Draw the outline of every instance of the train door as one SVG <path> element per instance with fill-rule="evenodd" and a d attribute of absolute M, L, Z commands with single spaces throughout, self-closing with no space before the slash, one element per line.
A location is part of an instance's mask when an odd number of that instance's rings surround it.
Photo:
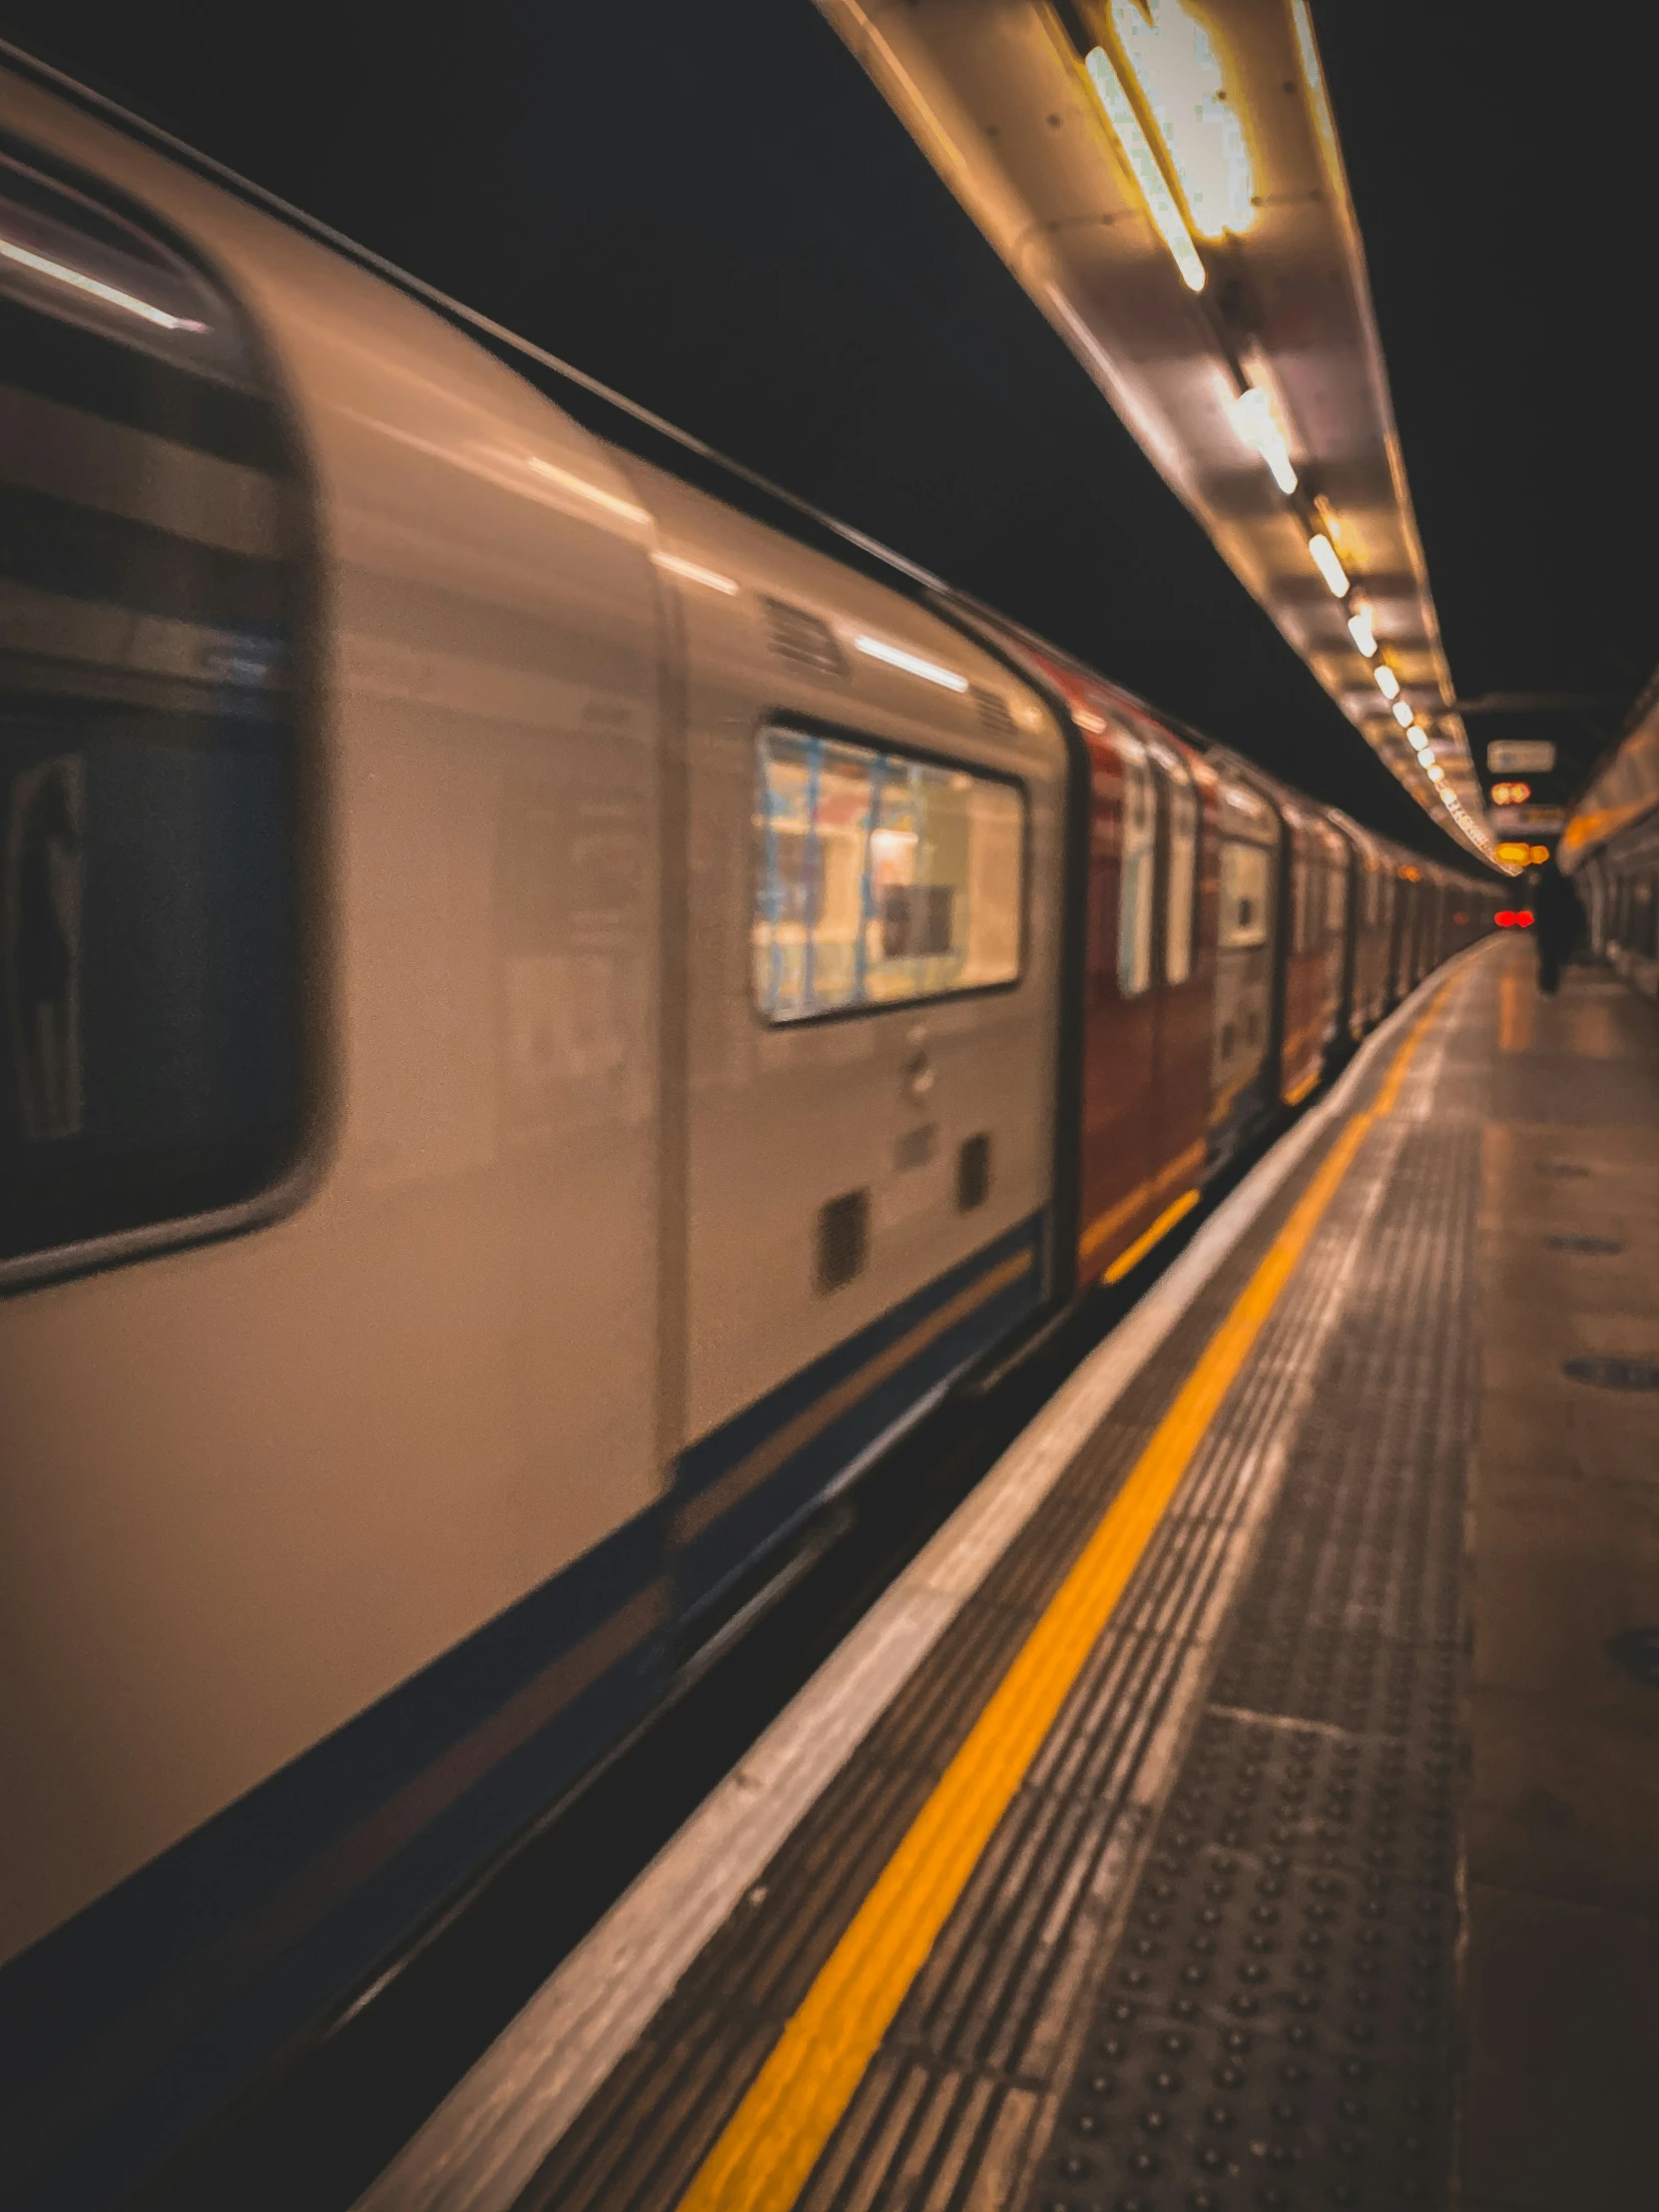
<path fill-rule="evenodd" d="M 1273 1041 L 1275 926 L 1278 907 L 1279 821 L 1265 798 L 1229 776 L 1220 791 L 1220 839 L 1212 1034 L 1209 1147 L 1213 1159 L 1228 1155 L 1265 1101 L 1265 1077 Z"/>
<path fill-rule="evenodd" d="M 1322 825 L 1303 811 L 1285 806 L 1289 891 L 1284 918 L 1286 940 L 1283 964 L 1285 1001 L 1280 1080 L 1281 1094 L 1288 1104 L 1296 1104 L 1312 1090 L 1322 1073 L 1334 1013 L 1332 956 L 1327 934 L 1326 837 Z"/>
<path fill-rule="evenodd" d="M 1338 830 L 1327 826 L 1322 834 L 1324 853 L 1321 920 L 1325 955 L 1325 1052 L 1329 1056 L 1350 1027 L 1353 1002 L 1349 918 L 1357 862 L 1352 848 Z"/>
<path fill-rule="evenodd" d="M 1067 756 L 1055 722 L 1000 664 L 937 619 L 634 463 L 661 530 L 661 565 L 675 593 L 687 667 L 685 847 L 685 1384 L 669 1536 L 682 1606 L 719 1607 L 733 1575 L 1041 1301 L 1053 1185 Z"/>
<path fill-rule="evenodd" d="M 1392 1003 L 1391 950 L 1396 886 L 1391 865 L 1383 855 L 1377 862 L 1370 893 L 1368 937 L 1368 963 L 1375 993 L 1373 1023 L 1384 1017 Z"/>
<path fill-rule="evenodd" d="M 1333 870 L 1325 926 L 1341 932 L 1341 985 L 1339 989 L 1339 1036 L 1353 1043 L 1365 1034 L 1367 1007 L 1365 1000 L 1365 901 L 1370 890 L 1370 857 L 1354 834 L 1353 823 L 1342 823 L 1343 865 Z"/>
<path fill-rule="evenodd" d="M 1148 1218 L 1154 1169 L 1158 892 L 1158 803 L 1156 774 L 1143 742 L 1122 723 L 1091 714 L 1084 721 L 1092 756 L 1091 852 L 1083 1050 L 1082 1167 L 1079 1279 L 1101 1274 L 1138 1234 Z"/>
<path fill-rule="evenodd" d="M 1389 925 L 1387 963 L 1387 997 L 1390 1005 L 1398 1003 L 1410 987 L 1410 946 L 1412 914 L 1411 884 L 1404 869 L 1396 865 L 1389 874 Z"/>
<path fill-rule="evenodd" d="M 1631 887 L 1631 914 L 1629 926 L 1630 949 L 1642 957 L 1651 958 L 1659 951 L 1659 940 L 1656 936 L 1656 912 L 1655 881 L 1652 875 L 1644 874 L 1633 879 Z"/>
<path fill-rule="evenodd" d="M 1173 745 L 1149 731 L 1146 744 L 1158 775 L 1161 805 L 1160 873 L 1158 896 L 1158 987 L 1151 1212 L 1154 1226 L 1188 1203 L 1204 1171 L 1210 1074 L 1210 1022 L 1211 956 L 1199 936 L 1203 887 L 1202 794 L 1199 786 L 1202 764 L 1189 763 Z"/>

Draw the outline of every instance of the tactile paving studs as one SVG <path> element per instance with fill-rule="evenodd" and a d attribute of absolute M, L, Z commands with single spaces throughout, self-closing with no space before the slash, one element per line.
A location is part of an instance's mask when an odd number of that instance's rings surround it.
<path fill-rule="evenodd" d="M 1398 1266 L 1384 1317 L 1367 1311 L 1327 1401 L 1343 1410 L 1299 1443 L 1253 1574 L 1234 1611 L 1211 1697 L 1164 1813 L 1100 1996 L 1086 2055 L 1064 2097 L 1036 2200 L 1089 2212 L 1312 2212 L 1329 2206 L 1382 2212 L 1443 2204 L 1451 2166 L 1452 2002 L 1456 1923 L 1454 1854 L 1464 1446 L 1445 1409 L 1462 1322 L 1457 1270 L 1447 1267 L 1426 1299 Z M 1108 2049 L 1116 2096 L 1092 2093 Z M 1086 2140 L 1091 2172 L 1077 2176 L 1067 2162 Z M 1416 1220 L 1446 1219 L 1426 1203 Z"/>
<path fill-rule="evenodd" d="M 1105 1991 L 1090 2054 L 1073 2082 L 1054 2141 L 1051 2183 L 1070 2184 L 1074 2212 L 1142 2200 L 1159 2212 L 1328 2205 L 1406 2205 L 1433 2200 L 1449 2159 L 1449 2014 L 1453 1936 L 1447 1828 L 1451 1774 L 1427 1772 L 1433 1706 L 1410 1742 L 1210 1714 L 1201 1727 L 1132 1910 L 1129 1928 L 1158 1927 L 1160 1956 L 1147 1962 L 1125 1942 Z M 1087 2175 L 1076 2162 L 1083 2143 L 1091 2154 Z"/>

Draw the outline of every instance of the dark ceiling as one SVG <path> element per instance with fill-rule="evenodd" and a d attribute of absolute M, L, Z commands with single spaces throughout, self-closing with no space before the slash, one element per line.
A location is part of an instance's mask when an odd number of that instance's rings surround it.
<path fill-rule="evenodd" d="M 1265 765 L 1427 850 L 1448 850 L 1249 600 L 916 151 L 810 0 L 568 6 L 489 0 L 419 19 L 349 0 L 247 13 L 196 0 L 117 10 L 2 0 L 12 37 L 139 105 L 200 148 L 1046 634 Z M 1564 750 L 1563 792 L 1613 736 L 1658 654 L 1652 420 L 1659 199 L 1644 162 L 1650 96 L 1630 17 L 1572 10 L 1544 45 L 1498 0 L 1403 0 L 1364 10 L 1326 0 L 1316 11 L 1369 256 L 1403 447 L 1458 693 L 1566 694 L 1600 706 L 1470 721 L 1478 758 L 1491 735 L 1551 736 Z"/>

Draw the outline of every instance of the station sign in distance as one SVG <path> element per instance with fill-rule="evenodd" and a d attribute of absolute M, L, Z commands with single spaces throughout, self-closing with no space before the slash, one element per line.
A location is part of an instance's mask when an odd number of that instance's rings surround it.
<path fill-rule="evenodd" d="M 1525 832 L 1535 836 L 1558 834 L 1565 826 L 1565 809 L 1555 806 L 1522 805 L 1518 806 L 1493 806 L 1488 813 L 1493 831 L 1501 835 L 1517 835 Z"/>
<path fill-rule="evenodd" d="M 1556 749 L 1552 742 L 1535 740 L 1500 740 L 1489 742 L 1486 751 L 1487 770 L 1490 774 L 1547 773 L 1555 767 Z"/>

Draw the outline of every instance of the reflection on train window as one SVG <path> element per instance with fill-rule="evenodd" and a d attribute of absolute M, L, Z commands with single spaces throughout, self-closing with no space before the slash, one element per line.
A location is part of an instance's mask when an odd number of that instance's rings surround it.
<path fill-rule="evenodd" d="M 889 754 L 841 740 L 768 728 L 758 738 L 757 866 L 752 942 L 755 997 L 764 1016 L 778 1024 L 862 1006 L 914 1000 L 1012 982 L 1019 974 L 1024 862 L 1024 800 L 1018 786 L 987 775 Z"/>
<path fill-rule="evenodd" d="M 1229 839 L 1222 845 L 1218 943 L 1224 949 L 1264 945 L 1268 939 L 1268 907 L 1272 860 L 1266 848 Z"/>
<path fill-rule="evenodd" d="M 202 277 L 127 221 L 0 157 L 0 227 L 32 248 L 0 265 L 6 326 L 5 410 L 31 463 L 0 486 L 10 585 L 26 613 L 0 657 L 0 1262 L 239 1205 L 276 1180 L 294 1148 L 298 1107 L 291 723 L 287 678 L 289 592 L 278 523 L 282 436 L 235 316 Z"/>
<path fill-rule="evenodd" d="M 1327 936 L 1342 936 L 1346 926 L 1348 873 L 1347 866 L 1333 858 L 1327 864 L 1325 873 L 1326 885 L 1326 906 L 1325 923 Z"/>
<path fill-rule="evenodd" d="M 1147 991 L 1152 981 L 1155 901 L 1156 831 L 1156 789 L 1153 770 L 1134 742 L 1119 734 L 1123 763 L 1118 969 L 1119 991 L 1125 998 Z"/>
<path fill-rule="evenodd" d="M 1184 982 L 1191 975 L 1197 869 L 1198 806 L 1195 792 L 1185 778 L 1172 778 L 1169 787 L 1170 815 L 1166 900 L 1164 975 L 1169 983 Z"/>

